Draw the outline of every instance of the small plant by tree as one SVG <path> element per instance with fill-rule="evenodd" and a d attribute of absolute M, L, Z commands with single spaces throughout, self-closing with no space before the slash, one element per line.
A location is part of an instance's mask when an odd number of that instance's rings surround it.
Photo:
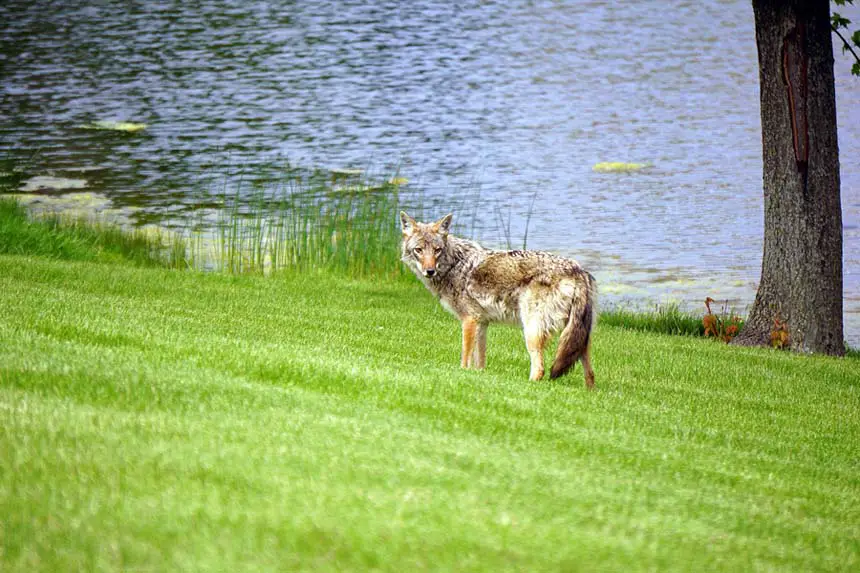
<path fill-rule="evenodd" d="M 773 322 L 773 327 L 770 336 L 770 342 L 772 347 L 778 349 L 787 349 L 790 341 L 790 335 L 787 321 L 781 319 L 778 313 Z"/>
<path fill-rule="evenodd" d="M 704 336 L 721 340 L 728 344 L 738 332 L 743 324 L 742 320 L 739 316 L 728 312 L 728 300 L 723 306 L 721 314 L 713 314 L 710 304 L 716 301 L 710 297 L 706 297 L 705 302 L 707 313 L 703 318 L 702 323 L 704 327 Z"/>

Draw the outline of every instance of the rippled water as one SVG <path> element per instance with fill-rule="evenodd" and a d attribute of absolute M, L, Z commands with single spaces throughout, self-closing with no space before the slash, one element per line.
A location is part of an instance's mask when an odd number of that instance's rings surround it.
<path fill-rule="evenodd" d="M 468 192 L 479 217 L 481 239 L 498 243 L 509 220 L 513 239 L 521 239 L 533 197 L 528 246 L 568 252 L 595 269 L 611 302 L 677 299 L 693 306 L 709 294 L 741 308 L 753 299 L 760 268 L 762 226 L 761 155 L 757 65 L 752 12 L 749 1 L 597 2 L 257 2 L 56 2 L 7 0 L 0 5 L 0 63 L 2 67 L 0 142 L 5 153 L 20 156 L 39 150 L 29 167 L 35 174 L 86 178 L 90 189 L 106 193 L 117 206 L 141 205 L 149 214 L 193 207 L 201 189 L 218 183 L 228 171 L 246 181 L 276 179 L 284 163 L 328 168 L 396 166 L 440 213 Z M 850 76 L 850 61 L 837 50 L 836 69 L 845 241 L 846 318 L 850 342 L 860 343 L 860 82 Z M 131 135 L 79 129 L 97 119 L 148 123 L 147 131 Z M 594 173 L 591 166 L 604 160 L 652 163 L 652 169 L 631 174 Z M 860 23 L 860 9 L 842 9 L 843 13 Z"/>

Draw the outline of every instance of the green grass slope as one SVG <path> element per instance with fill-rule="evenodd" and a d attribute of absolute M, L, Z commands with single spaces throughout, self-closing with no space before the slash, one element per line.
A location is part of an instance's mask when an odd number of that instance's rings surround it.
<path fill-rule="evenodd" d="M 528 360 L 518 329 L 490 328 L 488 369 L 482 373 L 458 369 L 459 326 L 418 284 L 354 281 L 327 276 L 233 277 L 115 264 L 0 255 L 0 571 L 116 570 L 674 570 L 857 570 L 860 552 L 860 362 L 730 347 L 707 340 L 650 334 L 600 326 L 593 345 L 598 391 L 585 391 L 580 367 L 559 381 L 527 382 Z"/>
<path fill-rule="evenodd" d="M 0 254 L 34 255 L 56 259 L 110 262 L 130 262 L 147 266 L 168 266 L 170 253 L 165 253 L 160 241 L 142 231 L 128 231 L 116 226 L 73 220 L 65 220 L 57 216 L 29 219 L 25 207 L 0 195 Z"/>

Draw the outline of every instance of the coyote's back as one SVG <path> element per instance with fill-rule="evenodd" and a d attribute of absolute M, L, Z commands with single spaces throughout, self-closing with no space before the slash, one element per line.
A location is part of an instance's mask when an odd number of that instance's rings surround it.
<path fill-rule="evenodd" d="M 484 368 L 486 360 L 486 328 L 491 321 L 513 323 L 522 325 L 531 361 L 530 379 L 537 380 L 544 376 L 543 349 L 553 332 L 561 331 L 556 357 L 550 372 L 552 378 L 562 375 L 579 360 L 583 363 L 587 387 L 593 387 L 594 375 L 590 362 L 590 340 L 592 327 L 596 317 L 596 280 L 575 261 L 539 251 L 498 251 L 487 249 L 474 242 L 448 234 L 452 215 L 447 216 L 433 223 L 419 223 L 401 211 L 402 238 L 402 258 L 431 292 L 438 296 L 442 305 L 461 320 L 463 335 L 461 362 L 462 367 Z"/>

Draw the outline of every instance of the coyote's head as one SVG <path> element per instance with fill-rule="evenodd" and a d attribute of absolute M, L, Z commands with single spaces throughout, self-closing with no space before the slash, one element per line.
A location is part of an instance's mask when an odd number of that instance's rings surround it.
<path fill-rule="evenodd" d="M 417 273 L 428 278 L 432 278 L 445 270 L 448 265 L 446 248 L 448 232 L 452 218 L 452 213 L 433 223 L 420 223 L 401 210 L 400 216 L 403 238 L 401 248 L 401 259 Z"/>

